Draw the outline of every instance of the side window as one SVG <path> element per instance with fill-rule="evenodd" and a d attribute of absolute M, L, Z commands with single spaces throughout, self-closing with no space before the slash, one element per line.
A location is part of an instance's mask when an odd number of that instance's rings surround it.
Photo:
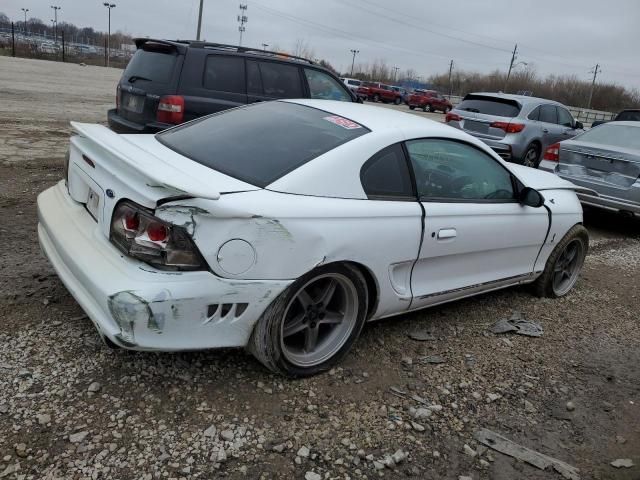
<path fill-rule="evenodd" d="M 323 72 L 317 70 L 304 68 L 304 72 L 309 86 L 310 98 L 315 99 L 326 99 L 352 102 L 351 97 L 343 87 L 331 77 Z"/>
<path fill-rule="evenodd" d="M 531 120 L 535 120 L 538 121 L 539 119 L 540 112 L 541 108 L 542 107 L 538 106 L 529 114 L 527 118 Z"/>
<path fill-rule="evenodd" d="M 407 142 L 407 147 L 414 171 L 419 195 L 422 201 L 508 201 L 515 199 L 510 173 L 499 162 L 480 150 L 468 144 L 444 139 L 422 139 Z"/>
<path fill-rule="evenodd" d="M 413 192 L 410 175 L 403 150 L 400 144 L 396 144 L 382 150 L 369 159 L 363 166 L 360 173 L 360 177 L 363 188 L 369 198 L 380 198 L 392 200 L 396 200 L 415 199 Z"/>
<path fill-rule="evenodd" d="M 204 88 L 217 91 L 242 94 L 246 93 L 245 84 L 245 67 L 243 58 L 218 55 L 209 55 L 206 60 L 204 74 L 203 84 Z"/>
<path fill-rule="evenodd" d="M 247 92 L 250 94 L 259 95 L 263 95 L 262 81 L 259 67 L 257 62 L 253 61 L 247 61 Z"/>
<path fill-rule="evenodd" d="M 557 118 L 556 107 L 553 105 L 541 105 L 540 108 L 540 115 L 539 120 L 542 122 L 557 124 Z"/>
<path fill-rule="evenodd" d="M 261 75 L 264 94 L 265 95 L 277 98 L 302 98 L 303 94 L 299 70 L 297 66 L 290 65 L 271 62 L 259 62 L 259 66 Z"/>
<path fill-rule="evenodd" d="M 574 126 L 574 122 L 573 118 L 569 112 L 564 108 L 560 107 L 557 107 L 558 119 L 558 124 L 562 125 L 563 126 L 571 128 Z"/>

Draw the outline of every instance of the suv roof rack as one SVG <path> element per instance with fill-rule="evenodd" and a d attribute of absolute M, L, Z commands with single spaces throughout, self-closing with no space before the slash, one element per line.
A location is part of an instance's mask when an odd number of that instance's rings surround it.
<path fill-rule="evenodd" d="M 273 57 L 282 57 L 311 64 L 315 64 L 315 62 L 309 59 L 302 57 L 289 54 L 288 53 L 278 52 L 234 45 L 208 42 L 188 40 L 176 40 L 176 43 L 180 43 L 185 44 L 192 48 L 201 48 L 234 52 L 241 53 L 248 53 L 258 55 Z"/>

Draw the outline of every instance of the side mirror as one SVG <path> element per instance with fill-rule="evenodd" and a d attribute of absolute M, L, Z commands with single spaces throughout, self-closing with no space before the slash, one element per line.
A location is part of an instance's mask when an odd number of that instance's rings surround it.
<path fill-rule="evenodd" d="M 545 200 L 541 193 L 534 189 L 529 187 L 524 187 L 519 194 L 519 200 L 521 204 L 527 206 L 535 208 L 539 208 L 543 205 Z"/>
<path fill-rule="evenodd" d="M 584 126 L 582 122 L 576 121 L 575 124 L 574 129 L 584 129 Z"/>

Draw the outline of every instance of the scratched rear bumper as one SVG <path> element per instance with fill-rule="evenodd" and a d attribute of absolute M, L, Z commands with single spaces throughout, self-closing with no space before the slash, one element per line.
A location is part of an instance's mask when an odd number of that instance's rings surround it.
<path fill-rule="evenodd" d="M 161 271 L 123 255 L 101 234 L 97 224 L 82 205 L 74 202 L 67 193 L 63 181 L 38 196 L 38 234 L 42 250 L 69 291 L 87 314 L 101 334 L 122 347 L 140 350 L 172 351 L 244 346 L 249 339 L 253 326 L 269 303 L 289 285 L 291 281 L 256 281 L 223 279 L 209 272 L 171 272 Z"/>

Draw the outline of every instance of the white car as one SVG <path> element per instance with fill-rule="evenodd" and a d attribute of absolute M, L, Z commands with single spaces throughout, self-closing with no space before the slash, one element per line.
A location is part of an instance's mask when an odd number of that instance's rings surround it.
<path fill-rule="evenodd" d="M 343 357 L 355 342 L 365 322 L 396 315 L 507 286 L 534 282 L 539 295 L 554 297 L 565 295 L 575 284 L 589 245 L 574 185 L 548 173 L 505 162 L 484 143 L 463 132 L 421 117 L 372 106 L 320 100 L 287 100 L 252 105 L 201 118 L 154 135 L 119 135 L 100 125 L 74 123 L 64 179 L 38 196 L 39 238 L 42 249 L 67 287 L 108 343 L 129 349 L 170 351 L 245 346 L 269 369 L 291 376 L 310 375 L 326 369 Z"/>

